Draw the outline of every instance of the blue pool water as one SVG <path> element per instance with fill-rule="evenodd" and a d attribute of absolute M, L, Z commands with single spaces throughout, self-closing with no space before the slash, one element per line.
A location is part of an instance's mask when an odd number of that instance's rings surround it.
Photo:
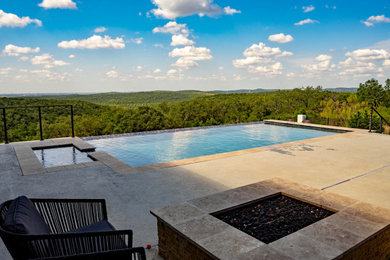
<path fill-rule="evenodd" d="M 98 151 L 104 151 L 124 162 L 134 167 L 195 157 L 247 149 L 264 146 L 289 142 L 318 137 L 326 136 L 335 134 L 336 133 L 314 130 L 270 125 L 260 124 L 239 125 L 211 128 L 202 128 L 194 130 L 161 133 L 109 138 L 102 139 L 88 140 L 87 142 L 96 147 Z"/>
<path fill-rule="evenodd" d="M 35 149 L 33 150 L 35 154 L 41 163 L 43 167 L 48 168 L 46 167 L 62 166 L 83 163 L 90 162 L 94 161 L 90 158 L 89 158 L 86 152 L 82 152 L 73 146 L 66 146 L 64 147 L 57 147 L 49 148 Z"/>

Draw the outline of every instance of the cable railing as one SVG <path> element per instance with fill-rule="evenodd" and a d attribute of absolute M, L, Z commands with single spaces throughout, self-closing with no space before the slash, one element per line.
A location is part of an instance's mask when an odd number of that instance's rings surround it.
<path fill-rule="evenodd" d="M 73 109 L 73 105 L 46 105 L 42 106 L 19 106 L 1 107 L 2 112 L 3 116 L 4 136 L 5 143 L 7 144 L 9 143 L 8 132 L 7 123 L 6 110 L 10 109 L 37 108 L 38 112 L 39 127 L 40 137 L 40 141 L 44 140 L 43 137 L 42 116 L 42 108 L 47 107 L 51 107 L 49 108 L 56 107 L 69 107 L 70 109 L 71 123 L 71 129 L 72 137 L 75 137 L 74 130 L 74 124 Z"/>

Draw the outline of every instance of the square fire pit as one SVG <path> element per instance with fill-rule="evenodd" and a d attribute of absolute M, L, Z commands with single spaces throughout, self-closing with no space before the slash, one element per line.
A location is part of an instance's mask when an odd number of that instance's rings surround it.
<path fill-rule="evenodd" d="M 347 259 L 387 259 L 390 255 L 390 211 L 376 206 L 281 179 L 276 178 L 268 180 L 151 211 L 158 221 L 159 254 L 166 259 Z"/>

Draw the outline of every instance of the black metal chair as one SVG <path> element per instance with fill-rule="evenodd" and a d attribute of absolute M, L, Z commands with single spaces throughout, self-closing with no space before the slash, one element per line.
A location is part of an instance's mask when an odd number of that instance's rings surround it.
<path fill-rule="evenodd" d="M 133 238 L 132 230 L 115 230 L 108 221 L 105 199 L 31 199 L 31 201 L 47 225 L 50 232 L 46 234 L 23 234 L 11 231 L 6 222 L 8 221 L 7 213 L 10 207 L 15 208 L 11 204 L 13 200 L 7 201 L 0 205 L 0 235 L 5 245 L 15 260 L 24 259 L 126 259 L 142 260 L 147 258 L 145 256 L 145 251 L 143 247 L 132 248 Z"/>

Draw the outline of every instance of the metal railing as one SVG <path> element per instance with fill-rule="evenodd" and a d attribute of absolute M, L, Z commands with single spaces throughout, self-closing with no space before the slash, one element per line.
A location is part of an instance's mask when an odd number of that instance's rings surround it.
<path fill-rule="evenodd" d="M 8 137 L 7 128 L 6 109 L 12 109 L 31 108 L 37 108 L 38 110 L 39 125 L 40 133 L 40 139 L 42 142 L 43 138 L 42 118 L 42 108 L 45 107 L 70 107 L 71 123 L 72 138 L 73 137 L 75 137 L 74 130 L 73 108 L 73 105 L 46 105 L 42 106 L 21 106 L 1 107 L 0 109 L 2 109 L 3 115 L 4 135 L 6 144 L 9 143 Z"/>
<path fill-rule="evenodd" d="M 388 125 L 390 126 L 390 123 L 375 109 L 372 105 L 371 107 L 370 115 L 369 132 L 373 131 L 372 130 L 372 119 L 373 111 L 377 113 L 377 114 L 380 118 L 380 130 L 378 131 L 382 132 L 382 129 L 383 121 Z"/>

